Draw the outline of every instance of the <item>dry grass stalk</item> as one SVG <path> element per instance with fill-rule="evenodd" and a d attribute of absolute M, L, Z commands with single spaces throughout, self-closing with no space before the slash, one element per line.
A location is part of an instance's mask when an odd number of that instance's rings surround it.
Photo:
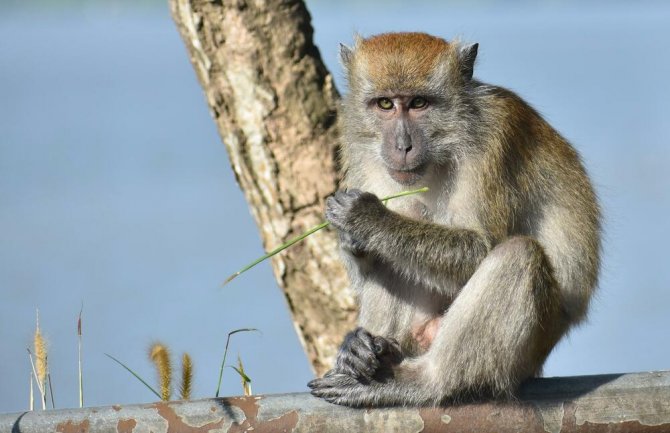
<path fill-rule="evenodd" d="M 33 374 L 31 371 L 30 378 L 29 398 L 29 410 L 32 411 L 34 410 L 34 398 L 33 379 Z"/>
<path fill-rule="evenodd" d="M 79 393 L 79 407 L 82 408 L 84 404 L 83 383 L 82 360 L 82 321 L 83 303 L 78 318 L 77 326 L 78 344 L 78 371 Z"/>

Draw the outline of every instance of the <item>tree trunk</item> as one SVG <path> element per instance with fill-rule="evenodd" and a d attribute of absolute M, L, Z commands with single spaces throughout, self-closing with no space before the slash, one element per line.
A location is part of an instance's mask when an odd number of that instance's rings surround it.
<path fill-rule="evenodd" d="M 336 158 L 337 145 L 336 116 L 338 97 L 331 75 L 327 71 L 313 42 L 309 14 L 302 0 L 169 0 L 172 14 L 185 44 L 221 137 L 225 145 L 237 180 L 247 199 L 267 250 L 323 221 L 324 199 L 337 189 L 338 181 Z M 338 256 L 335 235 L 329 231 L 324 231 L 272 258 L 274 275 L 285 295 L 297 333 L 316 373 L 322 374 L 330 367 L 342 337 L 354 324 L 356 307 Z"/>

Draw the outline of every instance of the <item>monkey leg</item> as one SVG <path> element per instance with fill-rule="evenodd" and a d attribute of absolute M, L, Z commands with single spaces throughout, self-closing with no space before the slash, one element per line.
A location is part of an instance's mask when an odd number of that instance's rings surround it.
<path fill-rule="evenodd" d="M 495 247 L 481 264 L 443 317 L 432 345 L 426 354 L 417 360 L 416 367 L 409 367 L 410 374 L 418 374 L 420 383 L 427 377 L 435 378 L 429 391 L 433 398 L 441 397 L 456 398 L 485 393 L 495 397 L 509 395 L 515 391 L 520 382 L 539 373 L 547 356 L 567 327 L 567 320 L 562 312 L 562 297 L 548 259 L 539 243 L 528 237 L 512 237 Z"/>
<path fill-rule="evenodd" d="M 431 346 L 427 352 L 416 358 L 407 358 L 395 368 L 393 379 L 365 384 L 346 374 L 336 373 L 324 378 L 312 392 L 331 402 L 350 406 L 423 405 L 473 398 L 508 396 L 513 393 L 521 381 L 538 373 L 548 354 L 568 326 L 562 312 L 561 297 L 548 260 L 541 246 L 533 239 L 526 237 L 513 237 L 496 246 L 485 258 L 442 318 Z"/>

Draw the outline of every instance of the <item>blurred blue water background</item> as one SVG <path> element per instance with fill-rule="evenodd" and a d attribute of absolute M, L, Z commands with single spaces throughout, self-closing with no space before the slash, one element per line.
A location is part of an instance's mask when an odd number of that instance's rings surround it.
<path fill-rule="evenodd" d="M 176 352 L 189 351 L 196 362 L 195 396 L 212 396 L 227 331 L 244 326 L 260 327 L 264 334 L 237 335 L 231 346 L 231 359 L 241 354 L 256 393 L 302 391 L 312 375 L 267 264 L 263 264 L 222 291 L 218 287 L 225 276 L 262 252 L 258 234 L 234 178 L 181 41 L 162 2 L 4 2 L 0 6 L 0 412 L 24 410 L 28 404 L 29 365 L 25 350 L 31 343 L 36 308 L 40 309 L 40 324 L 50 343 L 50 361 L 57 407 L 73 407 L 77 404 L 76 316 L 84 303 L 84 369 L 87 406 L 148 401 L 155 399 L 143 386 L 102 354 L 106 352 L 119 357 L 144 377 L 154 378 L 145 350 L 153 339 L 163 340 Z M 670 348 L 666 335 L 670 326 L 670 262 L 664 247 L 670 243 L 670 133 L 670 58 L 667 43 L 670 39 L 670 2 L 559 2 L 324 2 L 310 2 L 316 41 L 326 62 L 343 90 L 336 54 L 338 42 L 350 43 L 354 30 L 365 35 L 388 30 L 419 30 L 480 43 L 477 77 L 518 91 L 580 150 L 598 189 L 606 218 L 605 260 L 600 289 L 588 323 L 571 334 L 548 359 L 546 375 L 570 375 L 670 368 Z M 223 394 L 238 394 L 242 391 L 234 371 L 225 371 Z"/>

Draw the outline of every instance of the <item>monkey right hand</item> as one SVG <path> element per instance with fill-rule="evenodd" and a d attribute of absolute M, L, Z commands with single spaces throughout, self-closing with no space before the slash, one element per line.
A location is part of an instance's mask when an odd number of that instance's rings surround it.
<path fill-rule="evenodd" d="M 341 247 L 356 257 L 360 257 L 364 256 L 367 249 L 367 240 L 370 230 L 360 230 L 360 228 L 370 226 L 363 220 L 374 216 L 380 212 L 387 212 L 386 208 L 382 205 L 378 198 L 372 194 L 361 191 L 356 189 L 338 191 L 326 200 L 325 216 L 332 226 L 338 230 Z"/>
<path fill-rule="evenodd" d="M 346 335 L 338 354 L 333 372 L 345 374 L 367 383 L 380 375 L 391 374 L 390 368 L 403 360 L 399 344 L 395 339 L 389 339 L 379 336 L 373 336 L 361 326 Z"/>

